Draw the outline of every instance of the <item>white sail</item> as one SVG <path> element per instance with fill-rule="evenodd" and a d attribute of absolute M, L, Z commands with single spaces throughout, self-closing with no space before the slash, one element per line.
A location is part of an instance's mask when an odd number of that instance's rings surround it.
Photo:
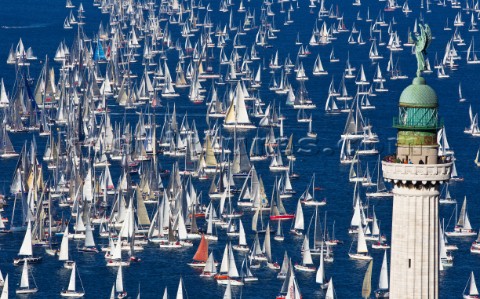
<path fill-rule="evenodd" d="M 368 253 L 367 243 L 366 242 L 365 236 L 362 228 L 360 227 L 358 231 L 357 244 L 357 253 Z"/>
<path fill-rule="evenodd" d="M 303 230 L 304 228 L 304 218 L 303 211 L 300 199 L 297 204 L 297 207 L 295 217 L 295 223 L 294 228 L 298 230 Z"/>
<path fill-rule="evenodd" d="M 211 252 L 206 262 L 204 267 L 203 272 L 209 272 L 210 274 L 214 274 L 217 272 L 216 269 L 215 262 L 213 254 L 213 252 Z"/>
<path fill-rule="evenodd" d="M 0 81 L 0 107 L 8 107 L 10 104 L 9 98 L 8 98 L 4 84 L 3 77 Z"/>
<path fill-rule="evenodd" d="M 247 246 L 246 236 L 243 224 L 240 218 L 239 223 L 239 245 L 242 246 Z"/>
<path fill-rule="evenodd" d="M 325 274 L 324 263 L 324 259 L 323 242 L 322 244 L 320 254 L 320 264 L 316 274 L 316 282 L 320 284 L 324 284 L 325 282 Z"/>
<path fill-rule="evenodd" d="M 124 289 L 123 282 L 123 272 L 121 264 L 120 265 L 117 273 L 115 286 L 116 292 L 123 293 Z"/>
<path fill-rule="evenodd" d="M 313 261 L 310 249 L 308 243 L 309 245 L 309 241 L 308 236 L 305 236 L 304 241 L 303 252 L 303 256 L 302 263 L 304 266 L 307 265 L 312 265 L 313 263 Z"/>
<path fill-rule="evenodd" d="M 379 285 L 379 289 L 384 290 L 389 289 L 388 270 L 387 253 L 385 250 L 384 255 L 381 270 L 380 274 Z"/>
<path fill-rule="evenodd" d="M 327 293 L 326 291 L 325 299 L 334 299 L 335 297 L 334 298 L 334 293 L 333 278 L 331 278 L 328 284 Z"/>
<path fill-rule="evenodd" d="M 115 245 L 111 251 L 111 253 L 110 251 L 113 260 L 120 260 L 121 258 L 121 249 L 122 245 L 121 242 L 121 238 L 119 237 Z"/>
<path fill-rule="evenodd" d="M 295 279 L 295 277 L 292 270 L 292 272 L 291 275 L 290 275 L 288 287 L 288 291 L 285 297 L 286 298 L 297 299 L 301 299 L 302 297 L 299 290 L 298 285 Z"/>
<path fill-rule="evenodd" d="M 68 226 L 66 226 L 62 239 L 60 248 L 59 257 L 59 261 L 65 261 L 69 260 L 69 239 L 68 234 L 69 236 L 68 230 Z"/>
<path fill-rule="evenodd" d="M 225 247 L 221 264 L 220 269 L 220 273 L 228 273 L 229 268 L 228 263 L 229 258 L 228 247 L 228 243 Z"/>
<path fill-rule="evenodd" d="M 351 220 L 351 226 L 353 227 L 357 227 L 361 226 L 362 219 L 361 218 L 361 210 L 359 200 L 359 198 L 356 198 L 355 203 L 353 216 Z"/>
<path fill-rule="evenodd" d="M 85 239 L 84 243 L 85 247 L 95 247 L 95 242 L 94 240 L 92 228 L 90 224 L 87 224 L 86 229 L 85 235 Z"/>
<path fill-rule="evenodd" d="M 236 265 L 235 260 L 232 249 L 231 248 L 231 244 L 229 244 L 229 250 L 228 248 L 229 254 L 229 266 L 228 273 L 229 277 L 234 278 L 239 276 L 238 270 Z"/>
<path fill-rule="evenodd" d="M 23 242 L 18 254 L 18 255 L 25 256 L 31 256 L 33 255 L 32 240 L 32 236 L 31 223 L 29 220 L 27 227 L 27 228 Z"/>
<path fill-rule="evenodd" d="M 224 299 L 232 299 L 232 293 L 231 286 L 230 282 L 228 282 L 223 298 Z"/>
<path fill-rule="evenodd" d="M 183 280 L 184 279 L 180 278 L 178 287 L 176 297 L 176 299 L 183 299 Z"/>
<path fill-rule="evenodd" d="M 373 212 L 373 217 L 372 230 L 371 234 L 374 236 L 378 236 L 380 234 L 380 230 L 378 224 L 378 223 L 375 212 Z"/>
<path fill-rule="evenodd" d="M 182 215 L 179 212 L 178 217 L 178 234 L 179 240 L 186 240 L 188 235 L 187 236 L 187 231 L 185 223 Z"/>
<path fill-rule="evenodd" d="M 23 288 L 29 289 L 28 269 L 28 265 L 27 261 L 25 261 L 23 267 L 21 277 L 20 287 Z"/>
<path fill-rule="evenodd" d="M 73 263 L 72 269 L 71 273 L 68 287 L 68 291 L 73 292 L 77 291 L 76 290 L 76 263 Z"/>
<path fill-rule="evenodd" d="M 3 289 L 1 294 L 0 299 L 8 299 L 9 297 L 9 292 L 8 279 L 9 277 L 7 273 L 5 280 Z"/>
<path fill-rule="evenodd" d="M 476 284 L 474 274 L 474 273 L 472 270 L 470 277 L 469 293 L 467 294 L 473 297 L 474 296 L 478 296 L 479 294 Z"/>
<path fill-rule="evenodd" d="M 448 258 L 447 251 L 445 245 L 445 241 L 444 236 L 440 230 L 439 241 L 439 248 L 440 260 L 447 260 Z"/>

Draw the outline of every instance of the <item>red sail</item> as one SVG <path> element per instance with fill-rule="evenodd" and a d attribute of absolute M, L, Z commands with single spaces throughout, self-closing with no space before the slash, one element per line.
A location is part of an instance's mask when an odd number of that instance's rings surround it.
<path fill-rule="evenodd" d="M 205 238 L 203 234 L 201 240 L 201 241 L 197 250 L 193 258 L 194 261 L 205 262 L 207 261 L 208 257 L 208 242 Z"/>

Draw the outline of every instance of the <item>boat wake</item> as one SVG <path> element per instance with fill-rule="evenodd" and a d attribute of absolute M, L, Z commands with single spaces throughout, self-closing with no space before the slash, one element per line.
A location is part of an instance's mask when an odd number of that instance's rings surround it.
<path fill-rule="evenodd" d="M 52 24 L 42 23 L 38 23 L 36 24 L 27 25 L 19 26 L 6 26 L 4 25 L 0 26 L 1 29 L 27 29 L 40 28 L 44 28 Z"/>

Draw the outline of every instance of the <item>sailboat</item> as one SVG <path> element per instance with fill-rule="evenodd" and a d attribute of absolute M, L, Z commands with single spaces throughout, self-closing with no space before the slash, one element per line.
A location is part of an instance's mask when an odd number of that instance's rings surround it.
<path fill-rule="evenodd" d="M 0 221 L 0 235 L 5 234 L 11 233 L 12 231 L 6 228 L 5 223 L 4 221 Z M 0 214 L 0 219 L 3 219 L 3 217 L 1 213 Z"/>
<path fill-rule="evenodd" d="M 456 199 L 452 198 L 449 189 L 449 183 L 446 183 L 443 188 L 439 201 L 440 204 L 455 204 L 457 203 Z"/>
<path fill-rule="evenodd" d="M 301 195 L 299 200 L 306 206 L 321 206 L 326 205 L 326 200 L 318 201 L 315 198 L 315 189 L 316 191 L 315 184 L 315 173 L 314 173 L 307 188 L 302 195 Z"/>
<path fill-rule="evenodd" d="M 16 294 L 27 294 L 36 293 L 38 290 L 34 279 L 32 275 L 32 280 L 35 286 L 30 288 L 29 275 L 28 263 L 29 262 L 25 261 L 23 266 L 21 278 L 20 287 L 16 289 Z"/>
<path fill-rule="evenodd" d="M 300 299 L 302 298 L 297 281 L 296 282 L 295 274 L 291 265 L 291 260 L 289 263 L 288 273 L 287 271 L 286 277 L 281 289 L 280 294 L 276 296 L 276 299 Z"/>
<path fill-rule="evenodd" d="M 289 169 L 289 165 L 286 165 L 283 163 L 282 154 L 280 150 L 280 147 L 277 147 L 277 151 L 272 156 L 271 161 L 269 166 L 269 170 L 273 172 L 284 171 L 290 170 Z"/>
<path fill-rule="evenodd" d="M 187 264 L 191 266 L 194 267 L 205 267 L 206 263 L 208 259 L 208 242 L 205 237 L 206 236 L 202 235 L 201 240 L 198 247 L 196 252 L 192 260 L 193 261 Z"/>
<path fill-rule="evenodd" d="M 130 261 L 123 261 L 122 258 L 122 241 L 120 237 L 118 237 L 115 245 L 112 240 L 111 242 L 111 246 L 113 245 L 113 249 L 112 247 L 110 248 L 110 252 L 105 255 L 105 256 L 107 260 L 107 266 L 111 267 L 126 266 L 130 265 Z"/>
<path fill-rule="evenodd" d="M 373 264 L 373 260 L 372 259 L 369 263 L 367 270 L 365 274 L 362 286 L 362 298 L 369 299 L 371 294 L 371 281 Z"/>
<path fill-rule="evenodd" d="M 14 259 L 14 265 L 19 265 L 27 261 L 30 263 L 37 263 L 41 261 L 43 257 L 33 257 L 32 234 L 31 221 L 28 221 L 27 229 L 25 233 L 25 238 L 24 236 L 23 242 L 18 254 L 18 258 Z"/>
<path fill-rule="evenodd" d="M 378 288 L 375 292 L 375 297 L 378 298 L 389 298 L 389 279 L 388 274 L 389 276 L 388 266 L 387 255 L 387 251 L 385 250 L 381 269 L 379 281 Z"/>
<path fill-rule="evenodd" d="M 325 71 L 321 60 L 320 55 L 317 55 L 317 57 L 314 64 L 313 74 L 314 76 L 327 75 L 328 73 L 329 72 Z"/>
<path fill-rule="evenodd" d="M 377 165 L 376 169 L 377 173 L 377 180 L 375 186 L 376 186 L 376 190 L 372 192 L 366 192 L 366 196 L 369 197 L 378 198 L 393 197 L 393 193 L 389 190 L 386 188 L 383 177 L 381 171 L 381 165 L 380 156 L 379 156 L 377 161 Z"/>
<path fill-rule="evenodd" d="M 246 130 L 257 128 L 250 120 L 245 104 L 245 96 L 243 88 L 239 81 L 235 90 L 235 94 L 233 99 L 227 112 L 225 117 L 223 126 L 228 129 Z"/>
<path fill-rule="evenodd" d="M 474 272 L 472 271 L 470 275 L 464 290 L 463 293 L 463 298 L 466 299 L 475 299 L 480 297 L 479 294 L 476 284 L 475 279 Z M 468 288 L 468 292 L 467 290 Z"/>
<path fill-rule="evenodd" d="M 359 160 L 358 156 L 358 149 L 355 154 L 353 160 L 356 161 L 350 164 L 349 177 L 349 181 L 352 182 L 359 183 L 357 182 L 363 183 L 367 181 L 365 176 L 363 174 L 360 158 Z"/>
<path fill-rule="evenodd" d="M 0 130 L 0 158 L 6 158 L 4 159 L 18 157 L 19 155 L 15 150 L 9 136 L 7 131 L 6 126 L 3 126 L 3 130 Z"/>
<path fill-rule="evenodd" d="M 283 233 L 282 224 L 281 220 L 278 220 L 277 224 L 277 228 L 275 233 L 274 240 L 281 242 L 284 241 L 284 237 Z"/>
<path fill-rule="evenodd" d="M 214 277 L 217 273 L 216 263 L 214 259 L 213 252 L 211 252 L 210 255 L 209 255 L 202 272 L 200 275 L 202 277 Z"/>
<path fill-rule="evenodd" d="M 352 246 L 351 245 L 350 250 L 349 254 L 350 258 L 360 260 L 371 260 L 372 258 L 369 254 L 363 228 L 360 227 L 358 230 L 357 241 L 356 249 L 355 252 L 351 252 L 352 248 Z M 352 244 L 353 246 L 353 241 Z"/>
<path fill-rule="evenodd" d="M 450 147 L 447 137 L 445 127 L 443 127 L 438 131 L 437 136 L 437 142 L 439 146 L 439 156 L 451 156 L 454 154 L 454 150 Z"/>
<path fill-rule="evenodd" d="M 240 276 L 243 282 L 251 282 L 258 281 L 258 277 L 254 276 L 254 275 L 251 270 L 253 267 L 250 262 L 251 259 L 247 256 L 243 259 L 241 266 L 241 269 Z"/>
<path fill-rule="evenodd" d="M 367 225 L 365 227 L 365 236 L 366 240 L 371 240 L 375 241 L 380 240 L 381 236 L 380 237 L 380 232 L 378 222 L 374 208 L 373 206 L 373 216 L 372 227 L 371 231 L 368 222 Z"/>
<path fill-rule="evenodd" d="M 467 203 L 466 196 L 465 196 L 459 216 L 453 231 L 447 232 L 446 233 L 447 236 L 452 237 L 463 237 L 472 236 L 476 235 L 476 232 L 472 229 L 468 215 L 467 208 Z M 456 206 L 455 210 L 455 214 L 457 217 L 457 207 L 459 206 Z"/>
<path fill-rule="evenodd" d="M 233 245 L 233 249 L 239 251 L 244 252 L 248 252 L 250 249 L 247 243 L 246 236 L 246 235 L 242 221 L 241 222 L 241 218 L 239 221 L 239 243 L 235 245 Z"/>
<path fill-rule="evenodd" d="M 343 244 L 343 241 L 336 239 L 335 234 L 335 220 L 332 225 L 332 230 L 331 235 L 327 233 L 329 232 L 327 231 L 326 230 L 325 243 L 326 245 L 331 246 L 335 246 L 339 244 Z"/>
<path fill-rule="evenodd" d="M 285 251 L 283 261 L 281 266 L 280 271 L 277 275 L 277 279 L 284 279 L 286 278 L 289 271 L 290 263 L 290 259 L 289 259 L 287 251 Z"/>
<path fill-rule="evenodd" d="M 70 276 L 69 284 L 66 290 L 61 291 L 60 295 L 63 297 L 76 298 L 80 298 L 84 296 L 85 294 L 85 290 L 83 289 L 83 285 L 80 280 L 82 290 L 77 290 L 76 283 L 77 270 L 76 269 L 76 264 L 73 264 L 72 269 Z M 79 274 L 78 277 L 80 278 Z"/>
<path fill-rule="evenodd" d="M 308 137 L 316 139 L 317 137 L 317 133 L 313 131 L 313 122 L 312 115 L 310 115 L 310 118 L 308 122 L 308 130 L 307 135 Z"/>
<path fill-rule="evenodd" d="M 207 230 L 205 236 L 204 234 L 205 239 L 212 241 L 218 241 L 218 236 L 215 234 L 214 229 L 213 220 L 214 222 L 214 215 L 215 211 L 212 202 L 211 202 L 207 209 L 208 209 L 208 213 L 207 226 Z"/>
<path fill-rule="evenodd" d="M 323 247 L 324 243 L 322 243 L 320 253 L 320 262 L 319 267 L 316 274 L 316 283 L 320 284 L 320 288 L 323 289 L 327 289 L 328 287 L 328 283 L 325 276 L 324 257 L 324 252 Z"/>
<path fill-rule="evenodd" d="M 460 81 L 458 89 L 459 97 L 459 102 L 465 102 L 466 100 L 467 99 L 463 96 L 462 91 L 461 83 Z"/>
<path fill-rule="evenodd" d="M 237 269 L 233 252 L 232 247 L 230 243 L 226 244 L 220 268 L 219 274 L 214 276 L 218 284 L 224 285 L 229 284 L 239 286 L 243 285 L 243 281 L 239 279 L 240 276 Z"/>
<path fill-rule="evenodd" d="M 66 226 L 64 233 L 62 237 L 62 240 L 59 253 L 59 258 L 58 256 L 59 261 L 63 261 L 64 263 L 64 267 L 70 270 L 75 263 L 75 262 L 69 259 L 69 239 L 68 226 Z"/>
<path fill-rule="evenodd" d="M 290 232 L 298 236 L 300 236 L 304 233 L 301 232 L 304 230 L 304 219 L 303 210 L 301 202 L 301 200 L 298 200 L 297 205 L 297 207 L 295 217 L 294 225 Z"/>
<path fill-rule="evenodd" d="M 473 36 L 470 44 L 467 50 L 466 58 L 467 62 L 467 64 L 480 64 L 480 59 L 478 59 L 475 49 L 475 44 Z"/>
<path fill-rule="evenodd" d="M 97 247 L 96 246 L 93 235 L 93 231 L 92 227 L 89 222 L 88 224 L 87 222 L 84 242 L 84 246 L 79 248 L 78 250 L 79 252 L 92 253 L 98 253 L 99 251 Z"/>
<path fill-rule="evenodd" d="M 309 239 L 307 235 L 305 235 L 302 247 L 302 263 L 300 264 L 295 264 L 294 268 L 299 271 L 306 272 L 314 272 L 317 270 L 313 263 L 312 255 L 309 246 Z"/>
<path fill-rule="evenodd" d="M 439 229 L 439 254 L 441 267 L 439 268 L 442 270 L 446 268 L 444 267 L 449 267 L 453 266 L 453 256 L 447 251 L 446 246 L 445 240 L 445 236 L 443 232 L 443 229 Z"/>
<path fill-rule="evenodd" d="M 277 179 L 275 179 L 275 182 L 273 187 L 271 200 L 270 215 L 270 220 L 287 220 L 292 219 L 296 216 L 292 214 L 288 214 L 284 207 L 282 198 L 280 194 L 280 186 L 278 183 Z"/>
<path fill-rule="evenodd" d="M 123 267 L 120 265 L 118 269 L 118 270 L 114 287 L 116 295 L 116 298 L 121 299 L 126 298 L 128 294 L 127 293 L 124 289 L 123 280 Z"/>

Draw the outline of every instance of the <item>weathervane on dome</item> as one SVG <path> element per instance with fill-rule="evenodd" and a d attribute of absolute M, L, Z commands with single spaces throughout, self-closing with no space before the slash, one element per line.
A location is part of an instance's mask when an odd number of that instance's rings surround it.
<path fill-rule="evenodd" d="M 417 77 L 421 77 L 421 72 L 425 70 L 426 67 L 424 55 L 428 55 L 427 54 L 426 50 L 430 44 L 432 39 L 432 36 L 430 28 L 428 24 L 422 25 L 420 23 L 420 34 L 415 37 L 411 36 L 412 40 L 414 41 L 415 47 L 415 51 L 417 62 Z"/>

